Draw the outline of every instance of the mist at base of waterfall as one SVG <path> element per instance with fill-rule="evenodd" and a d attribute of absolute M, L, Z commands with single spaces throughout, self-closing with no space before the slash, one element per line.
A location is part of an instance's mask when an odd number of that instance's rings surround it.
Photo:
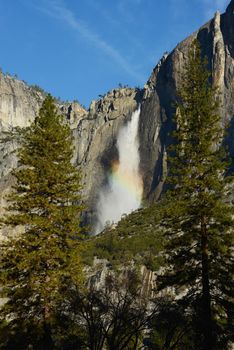
<path fill-rule="evenodd" d="M 97 234 L 103 230 L 107 225 L 110 225 L 119 221 L 123 215 L 128 214 L 137 209 L 141 206 L 141 202 L 143 189 L 142 179 L 139 172 L 139 164 L 140 162 L 139 151 L 138 128 L 140 112 L 140 106 L 132 115 L 130 121 L 120 129 L 117 139 L 117 146 L 119 157 L 118 163 L 114 162 L 108 176 L 108 182 L 106 186 L 101 189 L 97 206 L 97 215 L 98 219 L 95 229 L 95 234 Z"/>

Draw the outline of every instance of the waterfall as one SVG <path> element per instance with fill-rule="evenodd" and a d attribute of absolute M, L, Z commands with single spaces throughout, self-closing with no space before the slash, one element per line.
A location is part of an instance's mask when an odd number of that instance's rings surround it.
<path fill-rule="evenodd" d="M 140 160 L 139 155 L 138 127 L 140 112 L 140 106 L 132 115 L 131 119 L 125 126 L 120 129 L 117 139 L 117 146 L 119 157 L 118 162 L 113 162 L 112 165 L 111 170 L 108 175 L 108 183 L 106 187 L 101 190 L 97 206 L 97 212 L 98 220 L 95 231 L 97 233 L 101 232 L 107 224 L 110 224 L 118 222 L 124 214 L 128 214 L 140 207 L 141 203 L 143 188 L 142 179 L 139 173 L 139 164 Z"/>

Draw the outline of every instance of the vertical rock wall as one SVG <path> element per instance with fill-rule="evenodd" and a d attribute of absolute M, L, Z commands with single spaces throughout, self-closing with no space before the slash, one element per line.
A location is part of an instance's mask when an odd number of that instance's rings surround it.
<path fill-rule="evenodd" d="M 154 70 L 146 85 L 142 104 L 142 108 L 140 128 L 140 140 L 141 165 L 144 181 L 145 191 L 145 197 L 151 201 L 157 199 L 165 188 L 164 182 L 167 171 L 167 147 L 173 141 L 170 136 L 173 126 L 173 118 L 177 97 L 176 92 L 178 89 L 183 71 L 187 58 L 187 53 L 192 42 L 196 37 L 200 42 L 203 55 L 207 56 L 210 68 L 212 72 L 212 83 L 217 87 L 221 104 L 220 112 L 222 117 L 222 126 L 226 126 L 229 122 L 229 132 L 224 142 L 228 145 L 232 158 L 234 159 L 234 73 L 234 1 L 232 0 L 225 13 L 221 15 L 217 12 L 212 20 L 207 23 L 201 28 L 179 44 L 169 55 L 164 56 Z"/>

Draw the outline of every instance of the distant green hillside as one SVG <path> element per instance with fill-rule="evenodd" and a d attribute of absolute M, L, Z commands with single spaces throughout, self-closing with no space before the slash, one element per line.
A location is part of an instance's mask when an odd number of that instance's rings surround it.
<path fill-rule="evenodd" d="M 108 227 L 100 234 L 89 239 L 87 243 L 87 249 L 84 249 L 84 259 L 86 264 L 92 264 L 93 260 L 95 256 L 101 259 L 106 259 L 114 266 L 122 265 L 133 261 L 138 264 L 144 264 L 150 269 L 155 270 L 162 264 L 162 258 L 159 254 L 163 246 L 163 237 L 162 232 L 159 228 L 160 218 L 160 209 L 159 205 L 153 205 L 153 206 L 136 211 L 125 217 L 114 227 Z"/>

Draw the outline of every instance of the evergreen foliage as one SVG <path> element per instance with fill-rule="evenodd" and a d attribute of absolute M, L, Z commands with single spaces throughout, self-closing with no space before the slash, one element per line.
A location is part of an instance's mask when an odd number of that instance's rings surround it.
<path fill-rule="evenodd" d="M 161 265 L 163 260 L 160 254 L 163 247 L 163 236 L 159 226 L 161 216 L 159 207 L 154 205 L 147 208 L 142 208 L 122 218 L 118 224 L 114 228 L 108 227 L 99 235 L 91 237 L 85 242 L 85 246 L 83 260 L 88 265 L 92 265 L 95 256 L 101 259 L 107 259 L 114 269 L 116 268 L 133 263 L 137 266 L 144 265 L 153 271 L 158 270 Z"/>
<path fill-rule="evenodd" d="M 160 312 L 154 316 L 149 324 L 150 334 L 148 346 L 148 349 L 155 350 L 185 350 L 192 349 L 194 344 L 193 337 L 193 333 L 190 327 L 188 320 L 188 314 L 184 313 L 183 308 L 176 303 L 170 298 L 169 299 L 165 298 L 166 299 L 160 301 Z"/>
<path fill-rule="evenodd" d="M 10 238 L 2 245 L 0 282 L 3 287 L 1 293 L 8 300 L 1 311 L 1 318 L 7 321 L 3 326 L 4 332 L 9 335 L 9 343 L 0 348 L 5 349 L 16 348 L 27 349 L 31 346 L 35 349 L 54 349 L 54 344 L 52 330 L 56 308 L 61 299 L 60 290 L 64 284 L 73 283 L 78 284 L 83 282 L 81 260 L 78 253 L 83 235 L 80 226 L 80 214 L 83 208 L 80 195 L 80 174 L 71 163 L 73 152 L 71 132 L 68 126 L 57 113 L 53 98 L 48 94 L 43 104 L 38 116 L 29 128 L 21 130 L 21 146 L 18 153 L 20 166 L 12 172 L 16 182 L 12 193 L 8 198 L 9 203 L 8 212 L 3 221 L 3 225 L 11 227 L 22 227 L 22 234 Z"/>
<path fill-rule="evenodd" d="M 179 93 L 179 102 L 175 119 L 177 127 L 174 133 L 176 143 L 171 149 L 169 182 L 174 185 L 164 201 L 165 208 L 162 222 L 165 232 L 167 243 L 165 271 L 159 279 L 161 289 L 168 287 L 174 287 L 178 295 L 177 300 L 179 307 L 183 306 L 184 314 L 189 313 L 194 322 L 193 327 L 196 331 L 194 342 L 189 348 L 198 350 L 225 349 L 229 340 L 233 339 L 234 331 L 234 256 L 233 207 L 226 199 L 230 177 L 225 177 L 228 166 L 227 157 L 221 145 L 223 135 L 216 89 L 210 85 L 210 74 L 207 68 L 207 60 L 201 58 L 201 52 L 198 42 L 194 41 L 189 51 L 188 62 L 183 76 Z"/>

